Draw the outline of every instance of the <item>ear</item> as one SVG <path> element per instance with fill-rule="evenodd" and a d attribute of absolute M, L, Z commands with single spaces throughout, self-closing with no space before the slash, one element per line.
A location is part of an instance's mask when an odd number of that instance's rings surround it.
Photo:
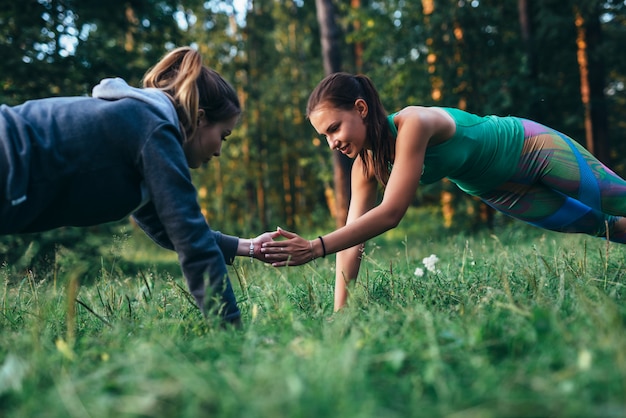
<path fill-rule="evenodd" d="M 205 118 L 205 110 L 201 108 L 198 111 L 198 115 L 197 122 L 198 126 L 200 124 L 201 120 Z"/>
<path fill-rule="evenodd" d="M 368 112 L 368 107 L 367 103 L 364 99 L 360 98 L 355 101 L 355 108 L 363 119 L 367 116 Z"/>

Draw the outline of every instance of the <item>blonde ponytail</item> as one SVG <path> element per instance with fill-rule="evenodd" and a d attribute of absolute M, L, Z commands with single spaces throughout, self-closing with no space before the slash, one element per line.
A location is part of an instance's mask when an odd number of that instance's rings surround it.
<path fill-rule="evenodd" d="M 229 119 L 240 114 L 241 110 L 238 98 L 234 89 L 216 72 L 203 65 L 201 55 L 191 47 L 181 47 L 173 50 L 167 54 L 153 67 L 144 75 L 143 86 L 147 88 L 156 88 L 167 94 L 174 103 L 181 128 L 186 140 L 194 135 L 197 128 L 199 108 L 204 109 L 207 119 L 211 122 L 217 122 Z"/>

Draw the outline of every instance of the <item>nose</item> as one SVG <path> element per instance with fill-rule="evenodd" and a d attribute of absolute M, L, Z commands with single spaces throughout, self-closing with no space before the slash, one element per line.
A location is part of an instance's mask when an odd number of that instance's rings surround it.
<path fill-rule="evenodd" d="M 216 157 L 219 157 L 221 154 L 222 141 L 220 141 L 220 143 L 213 155 Z"/>
<path fill-rule="evenodd" d="M 327 137 L 327 142 L 330 149 L 333 150 L 337 149 L 339 146 L 339 141 L 336 140 L 331 138 L 332 137 Z"/>

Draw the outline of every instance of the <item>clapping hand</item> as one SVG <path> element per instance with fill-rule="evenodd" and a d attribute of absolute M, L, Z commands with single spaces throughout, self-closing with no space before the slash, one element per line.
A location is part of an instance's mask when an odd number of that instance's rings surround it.
<path fill-rule="evenodd" d="M 279 227 L 275 233 L 278 235 L 272 237 L 274 238 L 281 236 L 285 240 L 277 240 L 267 241 L 262 244 L 261 251 L 265 257 L 264 261 L 271 263 L 274 267 L 293 266 L 302 265 L 314 259 L 313 249 L 310 241 L 301 237 L 295 233 L 287 231 Z"/>

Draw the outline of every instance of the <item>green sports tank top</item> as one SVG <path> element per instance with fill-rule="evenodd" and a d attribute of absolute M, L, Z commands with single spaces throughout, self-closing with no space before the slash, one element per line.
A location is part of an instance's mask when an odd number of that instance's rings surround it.
<path fill-rule="evenodd" d="M 512 176 L 517 167 L 523 144 L 524 133 L 521 121 L 516 117 L 478 116 L 455 108 L 442 108 L 454 119 L 456 126 L 455 134 L 444 142 L 426 149 L 424 165 L 420 183 L 429 185 L 446 177 L 462 190 L 472 195 L 479 195 L 493 189 L 507 180 Z M 393 135 L 397 137 L 397 128 L 393 121 L 395 113 L 388 116 L 388 122 Z"/>

